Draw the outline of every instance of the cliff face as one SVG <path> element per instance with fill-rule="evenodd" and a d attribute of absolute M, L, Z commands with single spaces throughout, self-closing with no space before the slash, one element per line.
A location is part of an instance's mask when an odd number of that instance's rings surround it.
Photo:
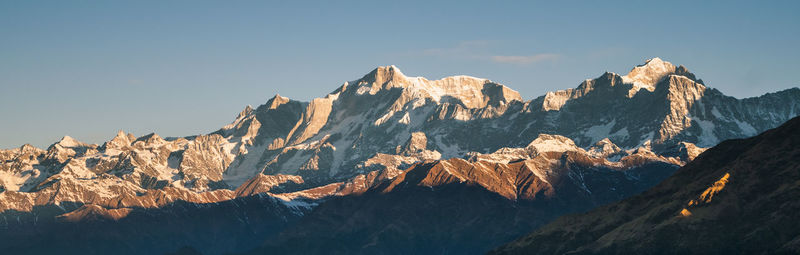
<path fill-rule="evenodd" d="M 329 201 L 357 197 L 370 198 L 372 193 L 423 196 L 413 192 L 407 194 L 404 187 L 440 187 L 467 186 L 513 204 L 534 201 L 560 201 L 542 219 L 585 209 L 630 196 L 660 181 L 676 168 L 690 161 L 706 148 L 726 139 L 746 137 L 776 126 L 800 112 L 800 89 L 796 88 L 747 99 L 735 99 L 707 86 L 686 68 L 653 58 L 624 76 L 611 73 L 581 83 L 577 88 L 548 93 L 531 101 L 523 101 L 518 92 L 490 80 L 458 75 L 437 80 L 406 76 L 395 66 L 380 67 L 358 79 L 346 83 L 322 98 L 301 102 L 277 95 L 255 108 L 245 107 L 229 125 L 209 134 L 166 139 L 154 134 L 139 137 L 121 132 L 103 145 L 86 144 L 67 136 L 44 150 L 27 145 L 0 153 L 0 226 L 24 226 L 95 219 L 125 221 L 133 215 L 184 209 L 174 204 L 189 204 L 195 207 L 212 207 L 252 197 L 265 198 L 254 202 L 278 211 L 275 220 L 286 223 Z M 434 192 L 431 203 L 445 198 Z M 487 212 L 475 206 L 474 216 Z M 206 237 L 217 235 L 211 230 L 206 230 Z M 545 221 L 536 221 L 526 226 L 537 226 Z"/>
<path fill-rule="evenodd" d="M 209 135 L 164 139 L 155 134 L 138 137 L 121 132 L 104 145 L 88 145 L 67 137 L 43 151 L 30 146 L 2 152 L 6 158 L 0 171 L 2 190 L 30 192 L 45 184 L 67 179 L 80 180 L 96 180 L 98 187 L 117 185 L 98 180 L 123 180 L 132 192 L 169 187 L 189 190 L 196 193 L 224 189 L 232 190 L 259 174 L 273 175 L 280 174 L 301 176 L 309 186 L 339 182 L 370 171 L 400 166 L 383 164 L 375 155 L 396 155 L 393 161 L 411 162 L 462 157 L 471 152 L 487 152 L 506 147 L 522 147 L 543 133 L 561 135 L 574 141 L 577 146 L 586 148 L 604 139 L 623 149 L 633 149 L 647 145 L 656 154 L 663 155 L 682 143 L 691 143 L 705 148 L 725 139 L 745 137 L 778 125 L 800 112 L 800 90 L 794 89 L 741 100 L 725 96 L 716 90 L 708 88 L 682 65 L 678 67 L 656 58 L 636 67 L 626 76 L 609 73 L 581 83 L 577 88 L 554 92 L 525 103 L 517 92 L 489 80 L 457 75 L 434 81 L 419 77 L 407 77 L 395 66 L 377 68 L 360 79 L 346 83 L 330 94 L 307 103 L 294 101 L 277 95 L 256 109 L 247 106 L 232 123 Z"/>
<path fill-rule="evenodd" d="M 800 249 L 797 239 L 800 219 L 795 212 L 800 206 L 795 198 L 800 194 L 798 183 L 800 179 L 800 151 L 797 145 L 800 140 L 800 118 L 795 118 L 780 127 L 765 132 L 752 138 L 726 141 L 707 151 L 655 187 L 641 194 L 610 205 L 601 207 L 584 214 L 563 217 L 525 237 L 494 250 L 495 254 L 579 254 L 598 253 L 609 254 L 654 253 L 797 253 Z"/>
<path fill-rule="evenodd" d="M 582 211 L 636 194 L 650 187 L 672 173 L 680 162 L 677 158 L 659 157 L 644 149 L 633 153 L 611 150 L 615 145 L 605 143 L 588 151 L 578 147 L 568 138 L 555 135 L 542 135 L 523 148 L 504 148 L 489 154 L 473 153 L 464 159 L 456 158 L 415 164 L 395 177 L 372 187 L 361 193 L 338 197 L 324 202 L 310 212 L 296 225 L 290 226 L 277 237 L 266 241 L 266 245 L 250 253 L 312 254 L 440 253 L 478 254 L 543 224 L 562 214 Z M 615 161 L 596 156 L 603 146 L 609 154 L 618 155 Z"/>

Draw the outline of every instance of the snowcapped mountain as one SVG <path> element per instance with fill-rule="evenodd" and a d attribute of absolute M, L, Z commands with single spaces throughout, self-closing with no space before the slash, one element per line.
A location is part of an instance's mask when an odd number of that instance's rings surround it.
<path fill-rule="evenodd" d="M 356 196 L 346 196 L 329 199 L 304 216 L 301 221 L 288 227 L 279 237 L 266 240 L 266 244 L 247 254 L 364 254 L 387 253 L 393 254 L 430 253 L 480 254 L 565 213 L 582 211 L 639 193 L 672 174 L 680 163 L 674 158 L 658 157 L 643 148 L 632 154 L 621 152 L 625 156 L 616 161 L 596 156 L 603 146 L 593 147 L 588 151 L 578 147 L 566 137 L 554 135 L 541 135 L 524 148 L 504 148 L 488 154 L 472 153 L 467 159 L 455 158 L 415 164 L 392 179 L 374 186 Z"/>
<path fill-rule="evenodd" d="M 565 205 L 547 217 L 621 199 L 657 183 L 704 150 L 726 139 L 747 137 L 778 125 L 800 113 L 800 89 L 794 88 L 753 98 L 735 99 L 707 86 L 686 68 L 654 58 L 623 76 L 611 72 L 581 83 L 576 88 L 556 91 L 525 102 L 517 91 L 486 79 L 458 75 L 437 80 L 406 76 L 395 66 L 379 67 L 359 79 L 347 82 L 323 97 L 304 103 L 276 95 L 258 108 L 246 107 L 232 123 L 210 134 L 178 138 L 163 138 L 154 133 L 139 137 L 121 132 L 103 145 L 85 144 L 67 136 L 45 150 L 28 145 L 0 152 L 0 226 L 39 224 L 44 221 L 88 218 L 123 219 L 132 213 L 152 215 L 152 211 L 182 203 L 203 207 L 226 203 L 231 208 L 252 197 L 272 210 L 288 213 L 291 220 L 306 214 L 328 199 L 375 192 L 396 194 L 396 187 L 417 186 L 434 187 L 472 183 L 507 200 L 564 199 Z"/>
<path fill-rule="evenodd" d="M 782 254 L 795 254 L 800 252 L 797 238 L 800 233 L 800 217 L 796 212 L 799 206 L 796 198 L 800 193 L 799 180 L 800 136 L 800 118 L 794 118 L 779 127 L 750 138 L 726 141 L 710 149 L 699 157 L 653 188 L 639 195 L 592 210 L 588 213 L 565 216 L 525 236 L 496 249 L 491 254 L 658 254 L 668 253 L 691 254 L 751 253 Z"/>
<path fill-rule="evenodd" d="M 346 83 L 326 97 L 305 104 L 277 96 L 255 110 L 246 109 L 234 123 L 216 132 L 231 140 L 253 141 L 239 145 L 237 152 L 248 151 L 248 155 L 232 163 L 225 175 L 226 182 L 235 187 L 255 173 L 299 175 L 316 180 L 343 179 L 374 169 L 365 164 L 377 153 L 396 154 L 396 147 L 403 144 L 414 134 L 427 140 L 425 148 L 431 152 L 417 159 L 431 159 L 460 157 L 471 151 L 486 152 L 505 147 L 523 146 L 541 133 L 562 135 L 574 140 L 580 147 L 588 146 L 606 138 L 622 148 L 631 149 L 649 143 L 658 151 L 686 141 L 707 148 L 725 139 L 748 136 L 777 125 L 800 112 L 800 90 L 794 89 L 741 100 L 726 96 L 714 89 L 709 89 L 683 66 L 676 66 L 656 58 L 634 68 L 626 77 L 607 72 L 596 79 L 583 82 L 577 88 L 548 93 L 544 96 L 524 103 L 517 92 L 488 80 L 464 76 L 456 76 L 433 81 L 418 77 L 406 77 L 396 66 L 380 67 L 358 80 Z M 268 129 L 261 127 L 263 122 L 271 122 Z"/>

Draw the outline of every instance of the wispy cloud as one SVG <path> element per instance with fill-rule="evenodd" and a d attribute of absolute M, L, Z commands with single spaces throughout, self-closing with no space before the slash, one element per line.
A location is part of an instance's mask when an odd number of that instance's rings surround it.
<path fill-rule="evenodd" d="M 486 48 L 490 43 L 489 41 L 481 40 L 472 40 L 470 41 L 463 41 L 451 47 L 441 48 L 433 48 L 425 49 L 421 51 L 422 54 L 428 56 L 432 56 L 452 58 L 481 58 L 486 55 L 483 53 L 486 49 Z"/>
<path fill-rule="evenodd" d="M 450 47 L 425 49 L 417 52 L 423 56 L 463 60 L 466 59 L 478 61 L 487 61 L 496 63 L 524 65 L 557 60 L 562 56 L 551 53 L 546 53 L 531 55 L 497 55 L 492 52 L 497 50 L 496 41 L 480 40 L 471 40 L 469 41 L 462 41 Z"/>
<path fill-rule="evenodd" d="M 526 64 L 530 64 L 547 61 L 555 61 L 561 56 L 557 54 L 545 53 L 544 54 L 540 54 L 525 56 L 502 56 L 498 55 L 494 56 L 491 56 L 491 60 L 498 63 L 516 64 L 520 64 L 522 65 Z"/>

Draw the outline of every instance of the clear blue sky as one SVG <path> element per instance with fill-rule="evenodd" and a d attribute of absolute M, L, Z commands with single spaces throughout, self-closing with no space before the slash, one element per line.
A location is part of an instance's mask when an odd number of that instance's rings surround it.
<path fill-rule="evenodd" d="M 246 1 L 0 1 L 0 148 L 12 148 L 27 142 L 43 148 L 67 134 L 85 142 L 102 143 L 121 129 L 140 136 L 154 131 L 163 136 L 182 136 L 211 132 L 230 122 L 245 105 L 260 105 L 276 93 L 303 101 L 322 96 L 346 81 L 357 79 L 377 66 L 395 64 L 408 75 L 433 79 L 460 74 L 492 79 L 519 91 L 529 100 L 549 91 L 574 87 L 584 80 L 608 71 L 625 74 L 635 65 L 655 56 L 687 67 L 710 85 L 732 96 L 743 97 L 799 86 L 800 1 L 637 1 L 623 2 L 589 1 L 506 2 L 500 1 L 354 1 L 292 2 Z"/>

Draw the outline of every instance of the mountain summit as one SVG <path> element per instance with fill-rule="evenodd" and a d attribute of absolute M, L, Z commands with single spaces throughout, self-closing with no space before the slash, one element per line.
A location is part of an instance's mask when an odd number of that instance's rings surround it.
<path fill-rule="evenodd" d="M 579 147 L 586 148 L 604 139 L 623 149 L 632 149 L 648 144 L 656 154 L 667 153 L 685 141 L 705 148 L 728 138 L 745 137 L 778 125 L 800 112 L 800 89 L 796 88 L 747 99 L 734 99 L 706 86 L 683 66 L 677 66 L 656 57 L 634 68 L 625 77 L 610 72 L 581 83 L 576 88 L 552 92 L 527 102 L 523 101 L 518 92 L 489 80 L 465 76 L 454 76 L 432 81 L 419 77 L 408 77 L 395 66 L 378 67 L 357 80 L 348 82 L 326 96 L 307 102 L 301 102 L 277 95 L 254 109 L 248 106 L 230 124 L 211 134 L 153 143 L 122 133 L 102 146 L 83 144 L 66 137 L 51 147 L 39 163 L 28 166 L 39 171 L 40 175 L 11 174 L 15 178 L 4 180 L 6 189 L 27 191 L 18 183 L 27 183 L 26 187 L 37 186 L 40 181 L 60 175 L 65 167 L 94 176 L 121 167 L 118 162 L 130 162 L 125 170 L 115 176 L 122 178 L 128 174 L 142 175 L 134 179 L 150 179 L 167 186 L 187 188 L 196 192 L 222 188 L 233 189 L 258 174 L 286 174 L 303 176 L 308 183 L 320 184 L 343 180 L 387 166 L 370 164 L 378 154 L 392 154 L 416 133 L 426 136 L 426 158 L 403 159 L 404 163 L 434 159 L 429 156 L 438 155 L 442 158 L 461 157 L 472 151 L 487 152 L 506 147 L 522 147 L 542 134 L 557 134 L 570 139 Z M 71 167 L 49 164 L 71 162 Z M 140 149 L 155 149 L 146 153 Z"/>
<path fill-rule="evenodd" d="M 655 187 L 641 194 L 619 202 L 598 208 L 586 214 L 566 216 L 522 238 L 495 250 L 494 254 L 637 254 L 687 253 L 705 254 L 714 253 L 748 253 L 791 254 L 800 252 L 800 218 L 796 212 L 800 205 L 796 199 L 800 192 L 800 166 L 797 161 L 800 156 L 800 150 L 797 145 L 800 141 L 800 116 L 775 129 L 770 130 L 751 138 L 726 141 L 710 149 Z"/>
<path fill-rule="evenodd" d="M 369 73 L 359 80 L 346 84 L 342 90 L 333 93 L 355 89 L 357 94 L 361 95 L 367 93 L 373 96 L 380 91 L 388 91 L 394 89 L 401 89 L 403 102 L 413 99 L 428 99 L 439 104 L 444 103 L 460 104 L 467 108 L 482 108 L 491 105 L 495 107 L 514 101 L 522 101 L 519 93 L 503 85 L 497 84 L 489 80 L 466 76 L 453 76 L 444 78 L 440 80 L 430 81 L 422 77 L 407 77 L 395 65 L 383 67 L 379 67 Z"/>
<path fill-rule="evenodd" d="M 678 75 L 686 77 L 701 84 L 704 83 L 700 80 L 696 80 L 694 74 L 690 73 L 683 65 L 677 67 L 671 63 L 657 57 L 646 60 L 645 64 L 636 66 L 626 75 L 622 77 L 624 83 L 628 83 L 633 85 L 627 96 L 632 97 L 641 89 L 645 89 L 651 92 L 655 90 L 656 84 L 669 75 Z"/>
<path fill-rule="evenodd" d="M 556 216 L 625 198 L 657 183 L 703 150 L 723 140 L 750 136 L 777 126 L 800 113 L 800 89 L 795 88 L 746 99 L 736 99 L 706 86 L 684 67 L 654 58 L 623 76 L 609 72 L 581 83 L 577 87 L 548 93 L 524 102 L 518 92 L 490 80 L 456 75 L 437 80 L 406 76 L 395 66 L 379 67 L 355 80 L 346 82 L 326 96 L 303 102 L 276 95 L 260 106 L 243 108 L 229 124 L 210 134 L 164 139 L 154 133 L 139 137 L 121 131 L 104 145 L 84 144 L 67 136 L 44 151 L 30 146 L 0 151 L 0 215 L 10 229 L 29 230 L 34 240 L 44 227 L 56 220 L 73 222 L 85 218 L 121 221 L 136 235 L 148 238 L 135 219 L 159 221 L 158 215 L 178 215 L 233 210 L 218 221 L 234 226 L 225 230 L 252 233 L 250 223 L 277 230 L 325 204 L 333 216 L 354 213 L 324 201 L 347 197 L 356 194 L 391 194 L 363 196 L 364 201 L 387 201 L 387 197 L 402 199 L 407 196 L 432 195 L 425 200 L 434 205 L 447 197 L 435 190 L 468 185 L 468 193 L 485 198 L 484 202 L 510 208 L 528 205 L 525 216 L 540 216 L 539 220 L 525 226 L 532 227 Z M 183 233 L 193 246 L 211 247 L 207 240 L 217 234 Z M 499 233 L 476 249 L 485 249 L 516 232 Z M 474 205 L 464 221 L 483 216 L 486 206 Z M 229 235 L 233 237 L 258 238 L 276 233 L 267 231 L 251 235 Z M 429 212 L 414 201 L 396 203 Z M 171 218 L 182 227 L 194 228 L 193 222 Z M 153 250 L 133 250 L 129 253 L 164 253 L 154 246 Z M 377 219 L 380 224 L 405 224 L 406 218 L 398 218 L 396 223 Z M 254 207 L 274 214 L 250 214 Z M 542 211 L 541 204 L 555 204 L 551 211 Z M 359 238 L 350 245 L 367 245 Z M 172 247 L 177 243 L 161 243 L 159 247 Z M 379 229 L 363 230 L 367 233 L 382 233 Z M 504 217 L 517 213 L 511 208 Z M 185 208 L 209 208 L 205 210 L 189 210 Z M 430 227 L 442 226 L 426 221 Z"/>

